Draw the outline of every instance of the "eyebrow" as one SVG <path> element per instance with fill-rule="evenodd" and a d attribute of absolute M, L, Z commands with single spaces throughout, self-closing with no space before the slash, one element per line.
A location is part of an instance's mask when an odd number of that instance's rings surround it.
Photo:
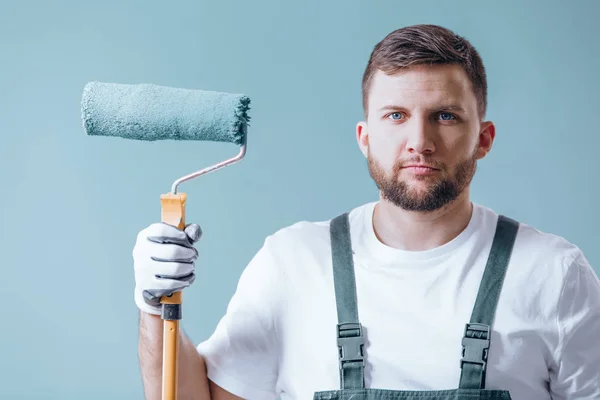
<path fill-rule="evenodd" d="M 444 104 L 431 110 L 435 112 L 448 111 L 452 111 L 464 113 L 466 114 L 467 112 L 465 108 L 459 105 L 455 104 Z M 403 110 L 407 108 L 395 105 L 386 105 L 388 106 L 381 107 L 378 111 Z"/>

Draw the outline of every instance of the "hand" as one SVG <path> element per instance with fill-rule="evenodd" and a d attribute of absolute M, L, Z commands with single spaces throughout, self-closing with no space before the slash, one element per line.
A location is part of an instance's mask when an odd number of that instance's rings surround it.
<path fill-rule="evenodd" d="M 139 309 L 147 313 L 157 315 L 161 315 L 161 307 L 160 298 L 182 290 L 192 284 L 195 279 L 195 262 L 198 257 L 198 252 L 193 245 L 200 239 L 202 232 L 200 226 L 196 224 L 188 224 L 183 231 L 173 226 L 162 222 L 153 224 L 139 232 L 133 251 L 135 282 L 134 296 L 135 302 Z"/>

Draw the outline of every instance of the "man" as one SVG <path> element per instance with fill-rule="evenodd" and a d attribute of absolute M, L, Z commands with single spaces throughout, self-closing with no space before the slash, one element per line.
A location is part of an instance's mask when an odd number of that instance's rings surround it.
<path fill-rule="evenodd" d="M 564 239 L 518 223 L 470 200 L 469 187 L 478 162 L 490 151 L 496 134 L 493 122 L 485 121 L 487 88 L 485 70 L 478 54 L 468 41 L 441 27 L 423 24 L 393 31 L 374 48 L 363 78 L 364 121 L 357 124 L 357 141 L 380 193 L 379 201 L 360 206 L 329 221 L 296 223 L 269 236 L 242 275 L 235 294 L 211 338 L 196 347 L 182 333 L 180 398 L 209 399 L 309 399 L 361 398 L 366 399 L 600 399 L 600 281 L 579 248 Z M 189 224 L 184 232 L 158 222 L 140 232 L 134 251 L 136 281 L 135 300 L 142 312 L 140 326 L 140 359 L 147 398 L 160 397 L 162 334 L 157 297 L 188 287 L 194 280 L 195 244 L 200 238 L 199 225 Z"/>

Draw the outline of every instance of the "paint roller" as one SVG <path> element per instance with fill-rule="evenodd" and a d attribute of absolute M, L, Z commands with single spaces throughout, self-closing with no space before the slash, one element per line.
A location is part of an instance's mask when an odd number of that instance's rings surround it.
<path fill-rule="evenodd" d="M 105 136 L 147 141 L 166 140 L 196 140 L 234 143 L 240 147 L 239 153 L 234 157 L 179 178 L 173 182 L 170 193 L 160 195 L 162 222 L 184 229 L 185 221 L 186 194 L 177 191 L 180 184 L 237 162 L 246 155 L 248 116 L 250 100 L 246 95 L 203 90 L 185 89 L 149 84 L 123 84 L 99 82 L 95 81 L 85 84 L 81 104 L 83 127 L 89 136 Z M 162 308 L 161 316 L 164 325 L 162 390 L 163 400 L 177 400 L 177 366 L 179 346 L 179 323 L 181 319 L 182 292 L 177 292 L 161 298 Z"/>

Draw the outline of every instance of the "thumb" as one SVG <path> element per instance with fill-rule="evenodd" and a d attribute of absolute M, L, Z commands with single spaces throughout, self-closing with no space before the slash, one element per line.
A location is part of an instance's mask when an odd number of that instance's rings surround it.
<path fill-rule="evenodd" d="M 201 237 L 202 235 L 202 231 L 199 225 L 197 224 L 189 224 L 185 227 L 184 231 L 189 238 L 192 242 L 193 243 L 197 242 Z"/>

